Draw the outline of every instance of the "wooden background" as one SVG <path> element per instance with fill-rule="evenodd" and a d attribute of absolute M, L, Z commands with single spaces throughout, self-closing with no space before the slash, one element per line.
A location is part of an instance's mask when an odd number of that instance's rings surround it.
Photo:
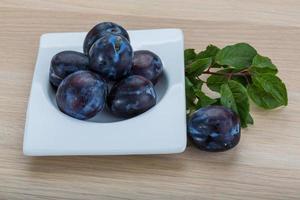
<path fill-rule="evenodd" d="M 219 199 L 300 199 L 300 65 L 300 1 L 294 0 L 253 0 L 249 1 L 233 0 L 171 0 L 160 1 L 118 0 L 89 1 L 57 0 L 0 0 L 0 199 L 114 199 L 176 199 L 180 200 Z M 248 42 L 255 46 L 261 54 L 271 57 L 279 69 L 281 77 L 287 85 L 289 97 L 289 106 L 275 111 L 267 112 L 252 106 L 255 125 L 243 130 L 241 142 L 235 149 L 222 153 L 206 153 L 189 146 L 184 153 L 176 155 L 93 157 L 52 157 L 34 158 L 22 156 L 22 147 L 25 115 L 40 35 L 49 32 L 87 31 L 99 21 L 113 21 L 121 24 L 130 29 L 161 28 L 172 27 L 184 29 L 186 47 L 201 49 L 210 43 L 222 46 L 241 41 Z"/>

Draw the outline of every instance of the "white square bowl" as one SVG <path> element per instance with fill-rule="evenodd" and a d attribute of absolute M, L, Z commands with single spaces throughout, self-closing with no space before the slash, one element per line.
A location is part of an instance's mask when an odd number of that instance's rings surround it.
<path fill-rule="evenodd" d="M 143 30 L 129 31 L 132 46 L 134 50 L 146 49 L 154 52 L 161 57 L 164 67 L 164 74 L 162 83 L 157 84 L 158 102 L 156 106 L 144 113 L 136 117 L 122 121 L 107 114 L 100 114 L 90 121 L 83 121 L 72 118 L 59 111 L 55 102 L 55 94 L 53 90 L 49 85 L 48 75 L 51 58 L 57 53 L 63 50 L 73 50 L 82 52 L 82 45 L 86 33 L 52 33 L 41 35 L 40 44 L 27 111 L 24 137 L 23 150 L 24 154 L 29 156 L 74 155 L 120 155 L 143 154 L 160 154 L 179 153 L 184 151 L 186 146 L 185 88 L 184 75 L 183 40 L 183 35 L 181 30 L 177 29 L 157 29 L 155 30 Z"/>

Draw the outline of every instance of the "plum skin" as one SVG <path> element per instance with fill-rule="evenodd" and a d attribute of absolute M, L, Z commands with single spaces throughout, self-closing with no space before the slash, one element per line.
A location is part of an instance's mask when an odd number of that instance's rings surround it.
<path fill-rule="evenodd" d="M 103 22 L 94 26 L 87 34 L 85 38 L 83 46 L 83 50 L 86 55 L 88 55 L 90 49 L 94 42 L 102 37 L 107 34 L 111 33 L 119 35 L 121 35 L 127 39 L 129 41 L 130 41 L 128 32 L 121 26 L 115 23 L 111 22 Z"/>
<path fill-rule="evenodd" d="M 113 34 L 108 34 L 103 37 L 99 39 L 94 43 L 89 52 L 90 62 L 89 69 L 100 74 L 104 78 L 111 81 L 115 81 L 120 79 L 126 76 L 130 71 L 132 66 L 133 52 L 132 48 L 130 44 L 127 39 L 122 36 Z"/>
<path fill-rule="evenodd" d="M 239 143 L 241 130 L 240 121 L 239 117 L 231 110 L 222 106 L 210 106 L 201 108 L 194 113 L 192 115 L 188 121 L 188 134 L 192 141 L 198 148 L 202 150 L 214 152 L 225 151 L 234 147 Z"/>
<path fill-rule="evenodd" d="M 130 74 L 135 75 L 139 75 L 144 77 L 148 79 L 154 84 L 156 84 L 163 71 L 163 65 L 161 60 L 158 55 L 148 50 L 140 50 L 134 52 L 133 63 L 132 68 Z"/>
<path fill-rule="evenodd" d="M 125 118 L 130 118 L 138 115 L 148 110 L 153 107 L 156 103 L 157 96 L 152 83 L 147 79 L 141 76 L 136 75 L 132 75 L 122 80 L 114 85 L 111 90 L 108 96 L 107 104 L 112 113 L 117 116 Z"/>
<path fill-rule="evenodd" d="M 85 55 L 82 53 L 74 51 L 62 51 L 53 56 L 52 60 L 51 61 L 49 75 L 49 80 L 52 86 L 53 84 L 54 88 L 57 88 L 63 79 L 70 74 L 80 70 L 85 70 L 88 68 L 89 62 L 89 58 Z"/>
<path fill-rule="evenodd" d="M 87 71 L 78 71 L 71 74 L 64 79 L 59 86 L 56 95 L 56 101 L 59 108 L 62 112 L 68 115 L 77 119 L 83 120 L 88 119 L 94 116 L 105 107 L 105 103 L 107 94 L 107 86 L 106 82 L 97 75 L 91 72 Z"/>

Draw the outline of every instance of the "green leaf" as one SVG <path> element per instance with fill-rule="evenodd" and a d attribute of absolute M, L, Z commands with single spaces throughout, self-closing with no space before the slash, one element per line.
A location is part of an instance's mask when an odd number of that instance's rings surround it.
<path fill-rule="evenodd" d="M 203 81 L 199 79 L 192 79 L 192 80 L 185 76 L 186 99 L 187 111 L 188 114 L 193 112 L 197 109 L 210 105 L 216 102 L 217 101 L 209 97 L 201 91 L 202 87 Z"/>
<path fill-rule="evenodd" d="M 185 65 L 189 64 L 196 56 L 195 49 L 185 49 L 184 54 L 184 61 Z"/>
<path fill-rule="evenodd" d="M 185 83 L 186 99 L 187 113 L 193 112 L 195 109 L 195 105 L 194 100 L 195 102 L 195 96 L 193 88 L 193 85 L 191 81 L 186 77 L 185 78 Z"/>
<path fill-rule="evenodd" d="M 227 76 L 219 75 L 212 75 L 208 77 L 206 82 L 209 89 L 213 90 L 211 91 L 219 92 L 222 84 L 227 83 L 228 81 L 228 80 Z M 218 71 L 221 72 L 223 71 Z"/>
<path fill-rule="evenodd" d="M 222 105 L 221 102 L 221 98 L 216 98 L 215 101 L 216 102 L 211 105 Z"/>
<path fill-rule="evenodd" d="M 249 82 L 248 83 L 249 79 L 247 82 L 247 78 L 243 76 L 232 76 L 231 80 L 237 81 L 238 82 L 244 86 L 246 87 L 247 86 Z"/>
<path fill-rule="evenodd" d="M 186 114 L 188 114 L 193 113 L 196 109 L 197 111 L 196 106 L 193 102 L 192 102 L 189 100 L 187 100 L 186 103 L 187 108 L 186 109 Z"/>
<path fill-rule="evenodd" d="M 193 102 L 195 98 L 193 87 L 193 85 L 191 81 L 186 77 L 185 78 L 185 84 L 186 98 L 187 100 Z"/>
<path fill-rule="evenodd" d="M 252 66 L 250 68 L 250 72 L 255 73 L 265 73 L 276 74 L 278 72 L 277 68 L 268 57 L 265 57 L 257 54 L 254 58 L 252 64 Z"/>
<path fill-rule="evenodd" d="M 207 46 L 205 50 L 200 52 L 200 53 L 197 54 L 196 58 L 199 59 L 205 58 L 212 57 L 214 61 L 214 58 L 219 51 L 220 49 L 218 47 L 211 44 L 208 46 Z"/>
<path fill-rule="evenodd" d="M 209 67 L 212 63 L 212 58 L 209 57 L 209 58 L 198 59 L 186 66 L 185 70 L 186 74 L 190 75 L 197 76 L 201 75 L 203 71 Z"/>
<path fill-rule="evenodd" d="M 247 127 L 247 121 L 249 113 L 249 101 L 246 88 L 244 86 L 237 82 L 229 79 L 228 83 L 223 84 L 220 91 L 221 97 L 221 104 L 225 106 L 226 107 L 231 109 L 239 115 L 241 122 L 242 127 Z"/>
<path fill-rule="evenodd" d="M 185 77 L 185 87 L 188 88 L 188 89 L 193 87 L 193 83 L 190 81 L 188 77 Z"/>
<path fill-rule="evenodd" d="M 211 67 L 212 68 L 222 68 L 223 66 L 218 64 L 215 62 L 214 62 Z"/>
<path fill-rule="evenodd" d="M 193 83 L 186 77 L 185 78 L 185 87 L 186 95 L 187 99 L 192 100 L 194 97 Z"/>
<path fill-rule="evenodd" d="M 192 77 L 188 77 L 189 81 L 193 84 L 193 88 L 196 88 L 194 87 L 199 88 L 201 89 L 204 82 L 204 81 L 198 78 L 198 77 L 190 76 Z"/>
<path fill-rule="evenodd" d="M 252 82 L 252 84 L 248 86 L 247 90 L 250 97 L 255 104 L 263 108 L 268 109 L 273 109 L 283 105 L 287 105 L 288 103 L 287 91 L 285 86 L 283 82 L 276 76 L 271 74 L 257 74 L 252 77 L 253 84 Z"/>
<path fill-rule="evenodd" d="M 214 104 L 216 101 L 216 100 L 211 98 L 204 93 L 200 90 L 197 90 L 195 93 L 196 97 L 197 95 L 198 101 L 196 105 L 196 109 L 200 109 L 199 108 Z"/>
<path fill-rule="evenodd" d="M 255 49 L 253 47 L 246 43 L 238 43 L 238 44 L 227 46 L 219 51 L 217 54 L 215 59 L 217 64 L 222 65 L 224 65 L 235 68 L 240 68 L 238 69 L 245 68 L 251 66 L 253 58 L 257 53 Z"/>
<path fill-rule="evenodd" d="M 254 122 L 254 121 L 251 115 L 249 114 L 251 113 L 248 113 L 247 120 L 246 119 L 247 124 L 252 124 L 253 126 Z"/>

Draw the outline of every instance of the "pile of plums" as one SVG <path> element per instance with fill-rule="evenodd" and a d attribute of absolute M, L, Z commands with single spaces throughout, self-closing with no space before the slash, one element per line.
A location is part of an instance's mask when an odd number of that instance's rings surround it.
<path fill-rule="evenodd" d="M 83 46 L 83 53 L 72 51 L 63 51 L 57 54 L 52 58 L 50 68 L 49 78 L 51 85 L 56 89 L 56 101 L 59 109 L 64 113 L 72 117 L 83 120 L 91 118 L 106 107 L 116 116 L 124 118 L 130 118 L 138 115 L 152 108 L 156 103 L 157 96 L 154 87 L 162 74 L 163 70 L 163 65 L 161 60 L 158 55 L 150 51 L 146 50 L 133 51 L 127 31 L 119 25 L 111 22 L 105 22 L 95 25 L 87 34 Z"/>

